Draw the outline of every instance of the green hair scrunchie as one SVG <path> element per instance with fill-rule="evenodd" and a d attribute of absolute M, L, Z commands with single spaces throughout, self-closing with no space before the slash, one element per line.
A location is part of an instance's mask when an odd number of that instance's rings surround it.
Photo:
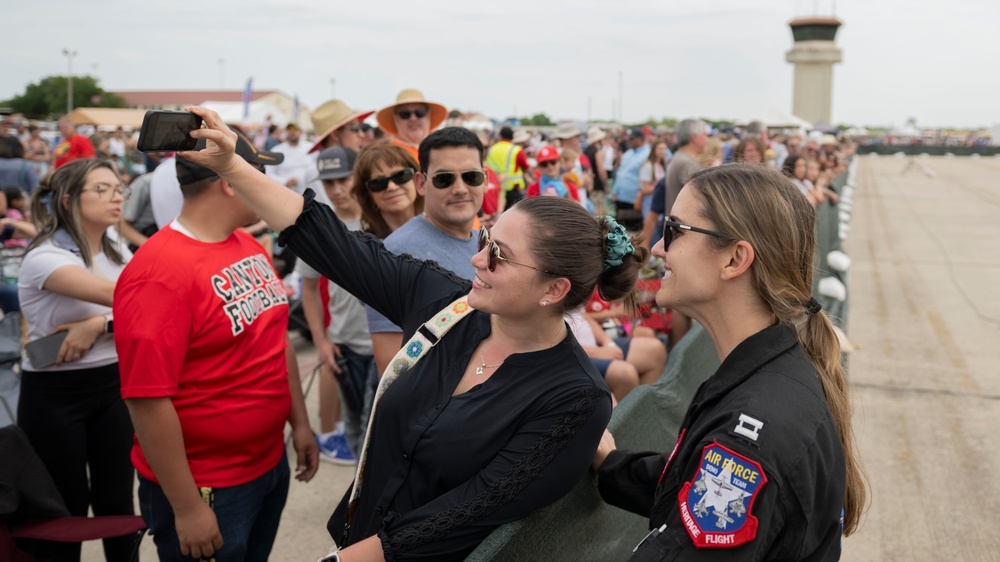
<path fill-rule="evenodd" d="M 605 216 L 605 221 L 609 228 L 609 232 L 605 235 L 606 241 L 606 256 L 603 265 L 604 271 L 622 264 L 624 256 L 634 253 L 634 249 L 626 229 L 610 216 Z"/>

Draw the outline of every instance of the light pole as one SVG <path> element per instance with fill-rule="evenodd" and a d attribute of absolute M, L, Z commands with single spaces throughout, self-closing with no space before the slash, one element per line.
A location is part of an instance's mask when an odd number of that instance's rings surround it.
<path fill-rule="evenodd" d="M 72 75 L 72 60 L 78 53 L 77 51 L 73 51 L 63 48 L 62 53 L 68 58 L 68 72 L 67 79 L 68 83 L 67 98 L 67 114 L 73 110 L 73 98 Z"/>
<path fill-rule="evenodd" d="M 618 75 L 618 113 L 619 111 L 618 120 L 619 122 L 623 122 L 623 110 L 624 106 L 623 99 L 623 93 L 622 82 L 623 72 L 619 70 Z"/>

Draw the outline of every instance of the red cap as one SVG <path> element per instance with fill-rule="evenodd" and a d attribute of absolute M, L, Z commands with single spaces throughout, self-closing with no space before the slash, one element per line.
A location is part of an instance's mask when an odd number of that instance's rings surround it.
<path fill-rule="evenodd" d="M 642 126 L 642 131 L 647 137 L 652 135 L 653 133 L 652 129 L 648 126 Z"/>
<path fill-rule="evenodd" d="M 539 150 L 536 156 L 536 161 L 539 163 L 546 161 L 554 160 L 558 160 L 560 156 L 556 148 L 552 146 L 545 146 Z"/>

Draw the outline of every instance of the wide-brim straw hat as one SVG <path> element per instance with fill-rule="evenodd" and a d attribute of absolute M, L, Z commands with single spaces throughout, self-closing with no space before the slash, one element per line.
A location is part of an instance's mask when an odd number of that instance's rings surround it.
<path fill-rule="evenodd" d="M 580 136 L 582 133 L 579 128 L 572 124 L 563 124 L 558 126 L 553 135 L 556 139 L 565 139 L 574 138 Z"/>
<path fill-rule="evenodd" d="M 530 141 L 531 137 L 530 133 L 524 130 L 517 130 L 513 136 L 512 143 L 517 144 L 525 143 Z"/>
<path fill-rule="evenodd" d="M 314 152 L 322 148 L 324 139 L 337 129 L 355 120 L 363 120 L 374 113 L 373 111 L 356 112 L 339 99 L 330 99 L 319 106 L 310 114 L 314 129 L 317 133 L 316 141 L 309 151 Z"/>
<path fill-rule="evenodd" d="M 446 120 L 447 116 L 447 110 L 445 106 L 434 102 L 428 101 L 420 91 L 415 89 L 404 89 L 397 95 L 396 102 L 378 111 L 376 115 L 376 119 L 381 129 L 386 132 L 393 135 L 398 135 L 398 131 L 395 125 L 394 118 L 394 111 L 397 106 L 414 103 L 418 103 L 427 105 L 430 111 L 430 130 L 434 130 Z"/>
<path fill-rule="evenodd" d="M 586 141 L 588 145 L 599 141 L 604 139 L 608 134 L 598 127 L 594 126 L 589 128 L 587 132 Z"/>

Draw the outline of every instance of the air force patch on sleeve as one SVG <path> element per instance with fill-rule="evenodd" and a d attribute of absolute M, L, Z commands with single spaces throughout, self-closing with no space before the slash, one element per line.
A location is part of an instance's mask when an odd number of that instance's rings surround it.
<path fill-rule="evenodd" d="M 695 546 L 713 548 L 728 548 L 738 546 L 753 540 L 756 535 L 758 520 L 751 513 L 755 498 L 767 479 L 759 464 L 717 443 L 711 443 L 704 448 L 698 471 L 691 482 L 686 482 L 679 493 L 678 502 L 682 521 Z"/>

